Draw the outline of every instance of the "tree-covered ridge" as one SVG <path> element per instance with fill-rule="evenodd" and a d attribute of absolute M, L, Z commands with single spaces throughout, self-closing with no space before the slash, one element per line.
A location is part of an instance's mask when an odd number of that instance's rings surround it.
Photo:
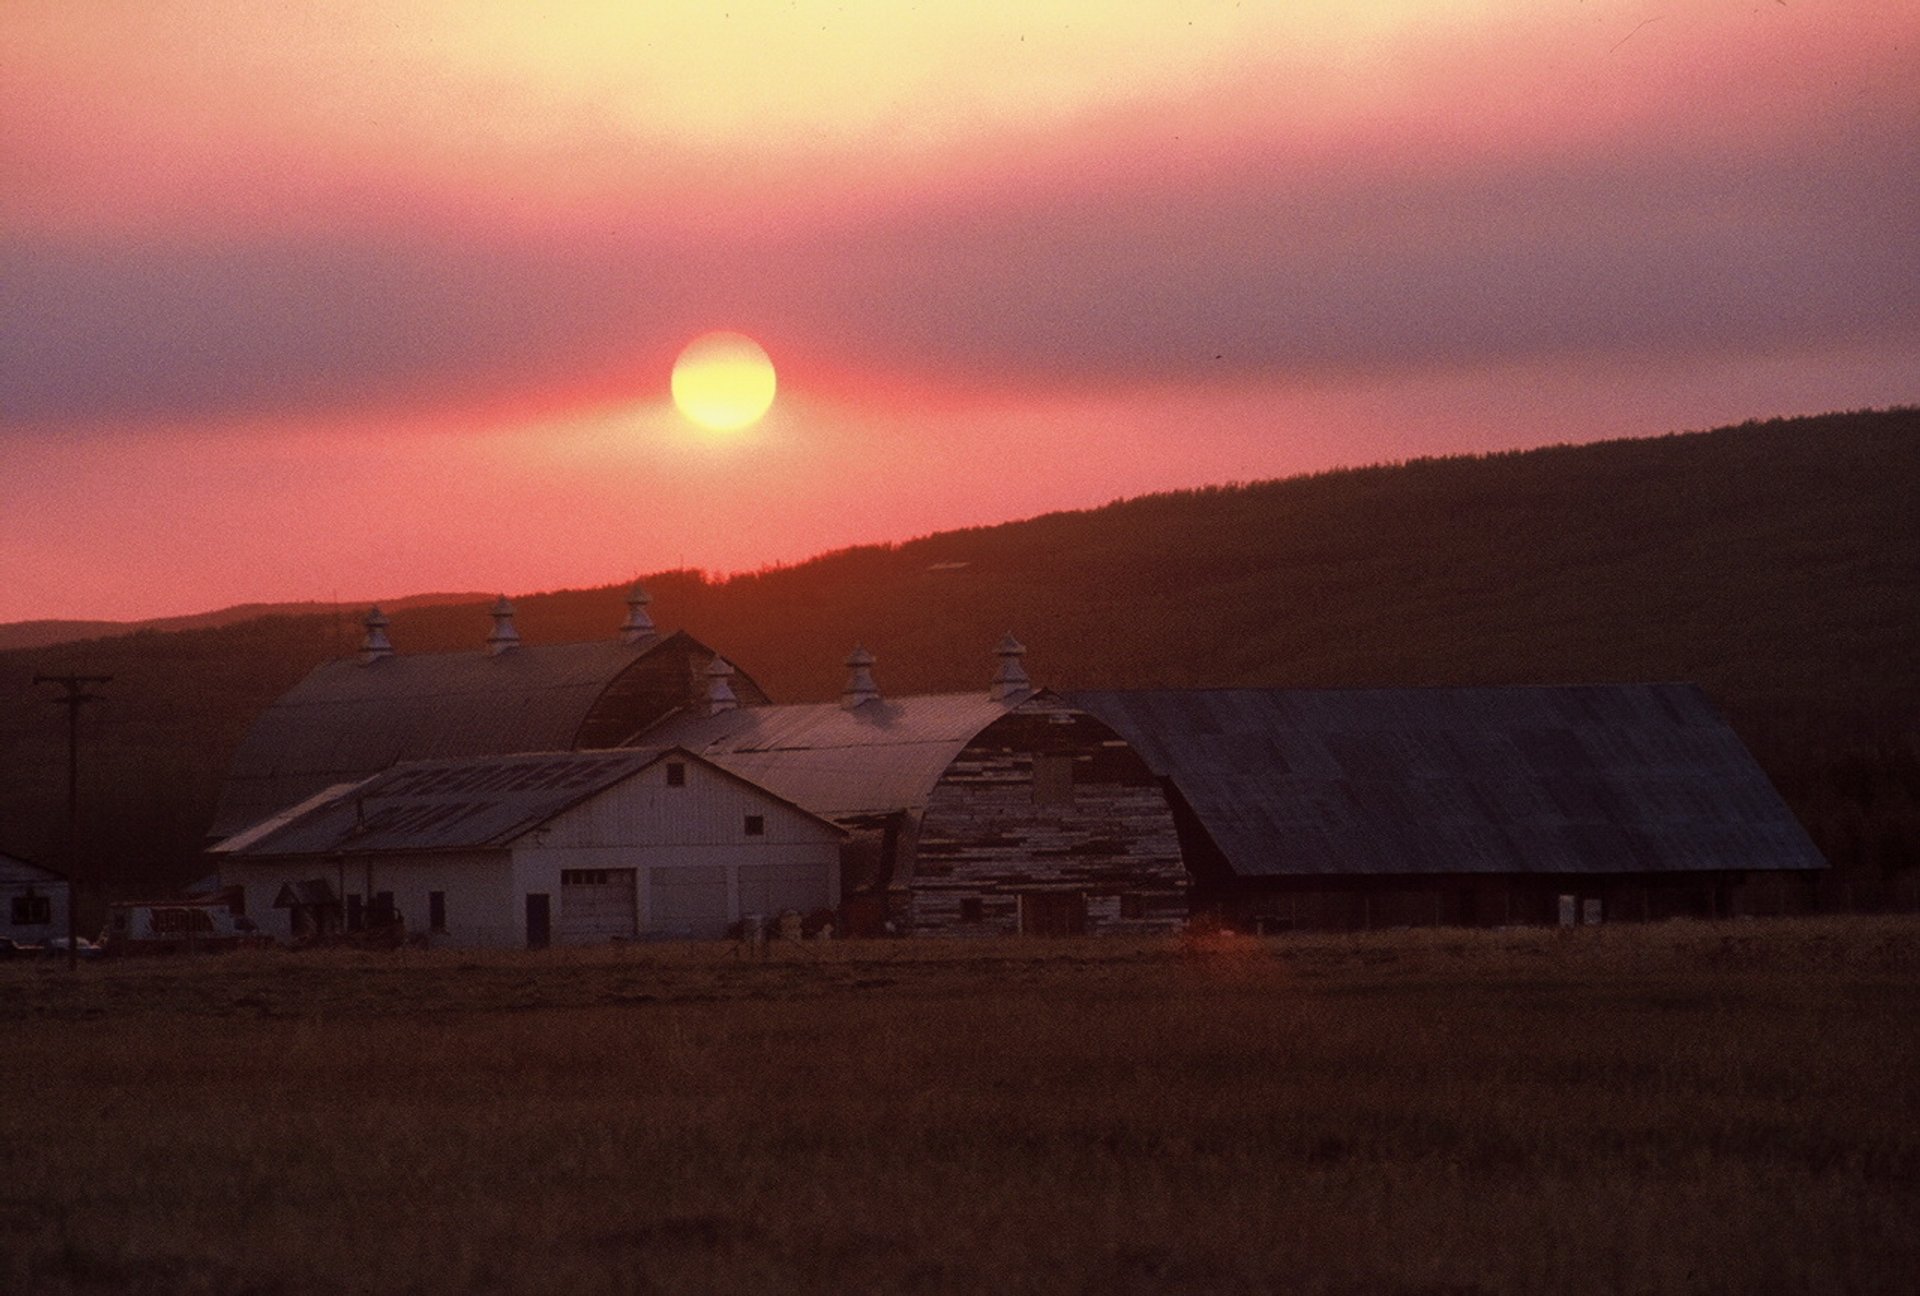
<path fill-rule="evenodd" d="M 1059 687 L 1224 685 L 1331 686 L 1695 680 L 1728 712 L 1828 852 L 1872 884 L 1920 854 L 1920 738 L 1920 409 L 1756 422 L 1704 433 L 1408 463 L 1148 496 L 1093 509 L 831 553 L 805 563 L 717 580 L 681 570 L 646 578 L 662 629 L 688 628 L 785 701 L 835 696 L 854 642 L 874 650 L 881 689 L 898 693 L 987 686 L 994 642 L 1009 628 L 1028 645 L 1034 680 Z M 116 676 L 87 722 L 91 792 L 98 810 L 92 856 L 119 876 L 187 876 L 230 753 L 254 715 L 319 661 L 354 648 L 358 614 L 285 617 L 0 654 L 0 849 L 57 862 L 64 774 L 59 714 L 31 684 L 34 673 L 79 670 Z M 521 633 L 530 644 L 610 637 L 623 616 L 624 585 L 516 597 Z M 480 603 L 397 610 L 390 634 L 402 653 L 478 649 L 490 623 Z"/>

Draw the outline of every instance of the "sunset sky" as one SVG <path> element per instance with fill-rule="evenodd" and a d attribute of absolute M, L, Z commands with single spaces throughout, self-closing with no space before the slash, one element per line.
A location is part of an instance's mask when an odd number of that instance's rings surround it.
<path fill-rule="evenodd" d="M 0 25 L 0 619 L 161 616 L 245 601 L 385 597 L 442 588 L 532 592 L 687 564 L 721 572 L 1162 489 L 1430 454 L 1662 432 L 1763 416 L 1920 401 L 1920 5 L 1873 0 L 1388 0 L 1382 3 L 965 3 L 607 3 L 8 0 Z M 750 334 L 778 366 L 779 395 L 766 419 L 736 434 L 701 431 L 668 402 L 668 372 L 686 341 L 716 328 Z"/>

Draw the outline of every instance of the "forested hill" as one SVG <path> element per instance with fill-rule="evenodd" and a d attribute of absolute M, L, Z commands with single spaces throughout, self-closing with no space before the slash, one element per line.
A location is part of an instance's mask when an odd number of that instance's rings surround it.
<path fill-rule="evenodd" d="M 329 603 L 304 602 L 276 604 L 242 604 L 204 613 L 127 622 L 111 621 L 43 620 L 0 623 L 0 651 L 21 648 L 35 648 L 146 631 L 170 631 L 218 627 L 270 616 L 337 615 L 337 605 Z M 415 595 L 387 602 L 390 608 L 449 603 L 472 603 L 484 597 L 478 592 Z"/>
<path fill-rule="evenodd" d="M 713 582 L 684 571 L 648 577 L 656 620 L 710 642 L 782 701 L 833 697 L 856 641 L 874 651 L 883 692 L 987 687 L 994 642 L 1009 629 L 1025 642 L 1035 682 L 1063 687 L 1175 685 L 1339 685 L 1698 680 L 1730 714 L 1827 848 L 1889 869 L 1914 852 L 1915 724 L 1920 702 L 1920 409 L 1751 423 L 1704 433 L 1411 463 L 1145 497 L 1095 509 L 833 553 L 806 563 Z M 0 850 L 57 861 L 64 773 L 60 716 L 33 674 L 81 670 L 115 676 L 86 722 L 90 786 L 101 820 L 93 855 L 119 876 L 188 874 L 228 758 L 252 716 L 322 659 L 353 648 L 355 629 L 321 614 L 0 654 Z M 532 643 L 610 637 L 623 615 L 623 586 L 516 597 L 521 635 Z M 490 624 L 483 604 L 416 607 L 394 613 L 391 635 L 400 652 L 478 649 Z"/>

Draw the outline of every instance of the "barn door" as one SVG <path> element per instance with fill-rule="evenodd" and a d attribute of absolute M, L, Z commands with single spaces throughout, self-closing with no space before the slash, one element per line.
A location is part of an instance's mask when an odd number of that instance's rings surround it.
<path fill-rule="evenodd" d="M 649 870 L 650 912 L 649 929 L 662 935 L 695 939 L 712 939 L 724 936 L 732 919 L 729 912 L 729 892 L 726 867 L 717 865 L 655 866 Z"/>
<path fill-rule="evenodd" d="M 634 936 L 637 932 L 635 870 L 629 869 L 566 869 L 561 872 L 559 935 L 563 944 L 599 942 Z"/>
<path fill-rule="evenodd" d="M 1038 936 L 1078 936 L 1085 934 L 1087 910 L 1085 894 L 1081 892 L 1026 892 L 1019 896 L 1020 929 L 1022 934 Z"/>
<path fill-rule="evenodd" d="M 551 938 L 550 896 L 545 893 L 529 893 L 526 897 L 526 916 L 527 948 L 532 949 L 544 949 L 549 946 Z"/>

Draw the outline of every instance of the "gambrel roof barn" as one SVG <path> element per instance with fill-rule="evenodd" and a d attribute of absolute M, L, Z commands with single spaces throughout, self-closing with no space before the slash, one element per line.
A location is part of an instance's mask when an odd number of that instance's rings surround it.
<path fill-rule="evenodd" d="M 676 709 L 705 704 L 714 652 L 683 632 L 658 635 L 646 613 L 647 595 L 636 586 L 629 598 L 630 613 L 619 637 L 600 642 L 534 646 L 519 645 L 511 606 L 501 600 L 486 651 L 397 655 L 385 635 L 387 620 L 376 608 L 369 614 L 367 641 L 358 657 L 325 662 L 260 715 L 237 750 L 210 833 L 218 839 L 229 836 L 333 784 L 363 779 L 403 760 L 473 758 L 510 753 L 618 746 Z M 767 700 L 753 680 L 737 672 L 730 677 L 737 696 L 751 704 Z"/>
<path fill-rule="evenodd" d="M 1107 725 L 1028 681 L 1021 659 L 1025 649 L 1008 635 L 996 650 L 1001 665 L 990 688 L 968 693 L 883 697 L 872 679 L 873 657 L 858 648 L 848 660 L 850 681 L 839 703 L 764 706 L 674 717 L 648 733 L 646 741 L 676 743 L 856 831 L 845 874 L 850 889 L 885 899 L 898 929 L 983 935 L 1021 932 L 1168 931 L 1185 918 L 1187 878 L 1167 803 L 1148 768 Z"/>

